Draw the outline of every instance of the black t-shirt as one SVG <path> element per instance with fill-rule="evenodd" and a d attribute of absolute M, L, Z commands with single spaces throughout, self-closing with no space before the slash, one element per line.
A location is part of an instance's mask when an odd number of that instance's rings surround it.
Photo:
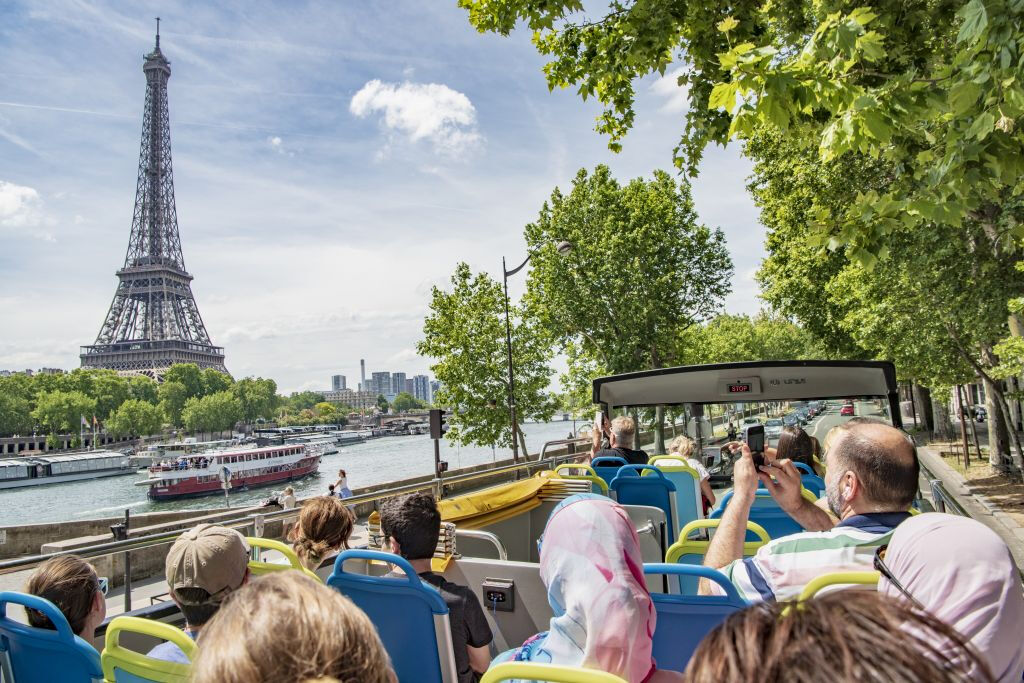
<path fill-rule="evenodd" d="M 648 464 L 648 456 L 644 450 L 638 450 L 628 449 L 621 447 L 609 448 L 599 450 L 594 456 L 594 458 L 601 457 L 619 457 L 624 459 L 630 464 Z"/>
<path fill-rule="evenodd" d="M 470 665 L 467 647 L 482 647 L 489 644 L 493 637 L 480 603 L 475 593 L 467 587 L 447 581 L 442 575 L 432 572 L 423 572 L 418 575 L 422 581 L 429 583 L 438 589 L 449 610 L 449 619 L 455 662 L 458 674 L 458 683 L 475 683 L 480 680 L 480 675 L 473 671 Z M 393 571 L 390 575 L 401 577 L 405 575 Z"/>

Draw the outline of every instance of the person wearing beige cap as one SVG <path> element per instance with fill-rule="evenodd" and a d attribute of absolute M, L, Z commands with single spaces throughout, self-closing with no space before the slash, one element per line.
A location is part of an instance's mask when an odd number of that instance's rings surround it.
<path fill-rule="evenodd" d="M 248 580 L 249 546 L 239 532 L 222 526 L 207 524 L 201 524 L 181 534 L 172 546 L 166 558 L 165 568 L 169 594 L 181 611 L 186 621 L 185 632 L 195 640 L 204 625 L 211 619 L 227 596 L 244 585 Z M 186 663 L 190 661 L 177 645 L 166 641 L 152 649 L 147 656 L 166 661 Z"/>

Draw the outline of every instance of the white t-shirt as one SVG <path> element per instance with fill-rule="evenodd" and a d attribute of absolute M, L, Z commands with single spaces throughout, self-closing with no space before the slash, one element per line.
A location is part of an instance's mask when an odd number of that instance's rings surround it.
<path fill-rule="evenodd" d="M 281 504 L 283 509 L 292 509 L 296 507 L 296 499 L 294 495 L 289 494 L 282 497 L 281 500 Z"/>
<path fill-rule="evenodd" d="M 685 464 L 696 471 L 699 476 L 699 481 L 702 482 L 710 478 L 710 473 L 701 462 L 694 458 L 683 458 L 677 454 L 670 454 L 671 459 L 659 459 L 656 464 L 662 464 L 668 466 L 680 466 Z"/>

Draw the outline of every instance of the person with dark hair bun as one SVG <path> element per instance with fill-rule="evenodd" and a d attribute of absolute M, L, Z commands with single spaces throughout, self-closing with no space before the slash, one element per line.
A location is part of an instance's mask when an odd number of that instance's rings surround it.
<path fill-rule="evenodd" d="M 734 613 L 702 639 L 683 674 L 689 683 L 718 683 L 724 681 L 742 681 L 752 683 L 799 681 L 806 683 L 960 683 L 967 680 L 985 683 L 994 681 L 986 663 L 956 630 L 928 613 L 873 591 L 836 591 L 799 603 L 761 602 Z"/>
<path fill-rule="evenodd" d="M 30 577 L 25 590 L 30 594 L 46 599 L 55 605 L 66 618 L 72 631 L 84 640 L 95 646 L 95 630 L 106 617 L 106 604 L 95 569 L 90 563 L 75 555 L 63 555 L 51 558 L 40 564 Z M 51 629 L 56 628 L 42 612 L 26 608 L 28 622 L 33 627 Z"/>
<path fill-rule="evenodd" d="M 325 580 L 332 571 L 335 558 L 341 550 L 348 547 L 348 541 L 353 529 L 353 516 L 339 498 L 331 496 L 323 496 L 309 499 L 303 504 L 297 522 L 289 531 L 289 538 L 302 565 Z"/>

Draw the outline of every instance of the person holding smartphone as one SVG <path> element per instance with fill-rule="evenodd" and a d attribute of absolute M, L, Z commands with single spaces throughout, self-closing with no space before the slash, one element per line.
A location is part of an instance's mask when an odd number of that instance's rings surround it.
<path fill-rule="evenodd" d="M 601 420 L 600 429 L 594 428 L 592 458 L 608 456 L 622 458 L 631 464 L 647 464 L 648 456 L 646 452 L 634 449 L 636 434 L 636 422 L 628 416 L 619 416 L 610 421 L 603 414 L 598 413 Z M 607 436 L 608 445 L 604 448 L 601 440 L 602 436 Z M 595 427 L 599 426 L 595 422 Z"/>

